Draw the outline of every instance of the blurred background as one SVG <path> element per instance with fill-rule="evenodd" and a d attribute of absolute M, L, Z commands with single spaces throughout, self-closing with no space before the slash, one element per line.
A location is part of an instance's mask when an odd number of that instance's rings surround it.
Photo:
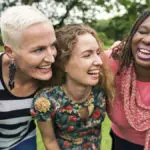
<path fill-rule="evenodd" d="M 135 21 L 138 15 L 145 9 L 150 8 L 150 0 L 0 0 L 0 15 L 8 6 L 20 5 L 24 4 L 25 5 L 32 5 L 38 8 L 48 16 L 52 21 L 55 27 L 56 28 L 69 23 L 86 23 L 91 25 L 97 31 L 99 36 L 103 42 L 105 47 L 104 46 L 105 49 L 111 45 L 114 41 L 121 40 L 125 37 L 130 30 L 130 29 L 132 25 Z M 1 46 L 2 45 L 2 41 L 0 41 Z"/>

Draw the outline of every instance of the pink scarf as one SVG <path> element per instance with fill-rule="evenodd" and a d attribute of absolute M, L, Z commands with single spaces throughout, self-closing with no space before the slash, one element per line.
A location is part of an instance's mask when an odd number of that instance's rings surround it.
<path fill-rule="evenodd" d="M 120 78 L 121 76 L 121 92 L 123 97 L 124 109 L 126 117 L 128 121 L 131 126 L 132 127 L 137 131 L 146 131 L 145 143 L 145 147 L 144 150 L 150 150 L 150 107 L 145 106 L 141 101 L 141 98 L 137 89 L 136 84 L 136 75 L 135 73 L 133 64 L 132 63 L 128 69 L 124 69 L 121 73 Z"/>

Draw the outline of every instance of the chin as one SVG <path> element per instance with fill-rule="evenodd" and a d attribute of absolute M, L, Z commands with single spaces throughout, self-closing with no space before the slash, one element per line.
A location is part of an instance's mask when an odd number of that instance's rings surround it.
<path fill-rule="evenodd" d="M 41 76 L 36 78 L 37 80 L 46 81 L 51 79 L 53 77 L 51 76 Z"/>
<path fill-rule="evenodd" d="M 89 84 L 91 86 L 95 86 L 99 83 L 98 82 L 94 82 Z"/>
<path fill-rule="evenodd" d="M 140 61 L 142 60 L 138 61 L 137 59 L 136 64 L 136 65 L 140 67 L 140 68 L 147 69 L 149 70 L 150 68 L 150 61 Z"/>

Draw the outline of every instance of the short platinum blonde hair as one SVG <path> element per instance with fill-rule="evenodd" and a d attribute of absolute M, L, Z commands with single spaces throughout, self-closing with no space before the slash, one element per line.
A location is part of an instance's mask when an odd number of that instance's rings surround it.
<path fill-rule="evenodd" d="M 22 36 L 22 34 L 23 30 L 34 24 L 41 23 L 47 23 L 51 24 L 50 20 L 41 12 L 37 9 L 31 6 L 27 6 L 24 5 L 20 6 L 14 6 L 9 8 L 3 12 L 1 18 L 0 22 L 1 32 L 2 38 L 4 45 L 9 45 L 16 50 L 18 50 L 20 47 L 20 43 Z"/>

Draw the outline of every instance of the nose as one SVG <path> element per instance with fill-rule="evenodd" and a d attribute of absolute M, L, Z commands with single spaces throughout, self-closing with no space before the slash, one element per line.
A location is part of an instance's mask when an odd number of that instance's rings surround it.
<path fill-rule="evenodd" d="M 103 63 L 101 58 L 99 54 L 98 56 L 97 53 L 93 62 L 94 65 L 102 65 Z"/>
<path fill-rule="evenodd" d="M 146 44 L 148 44 L 146 45 L 150 44 L 150 34 L 148 34 L 144 37 L 143 37 L 142 41 Z"/>
<path fill-rule="evenodd" d="M 57 55 L 56 49 L 47 48 L 44 59 L 46 62 L 54 63 L 55 61 L 56 53 Z"/>

